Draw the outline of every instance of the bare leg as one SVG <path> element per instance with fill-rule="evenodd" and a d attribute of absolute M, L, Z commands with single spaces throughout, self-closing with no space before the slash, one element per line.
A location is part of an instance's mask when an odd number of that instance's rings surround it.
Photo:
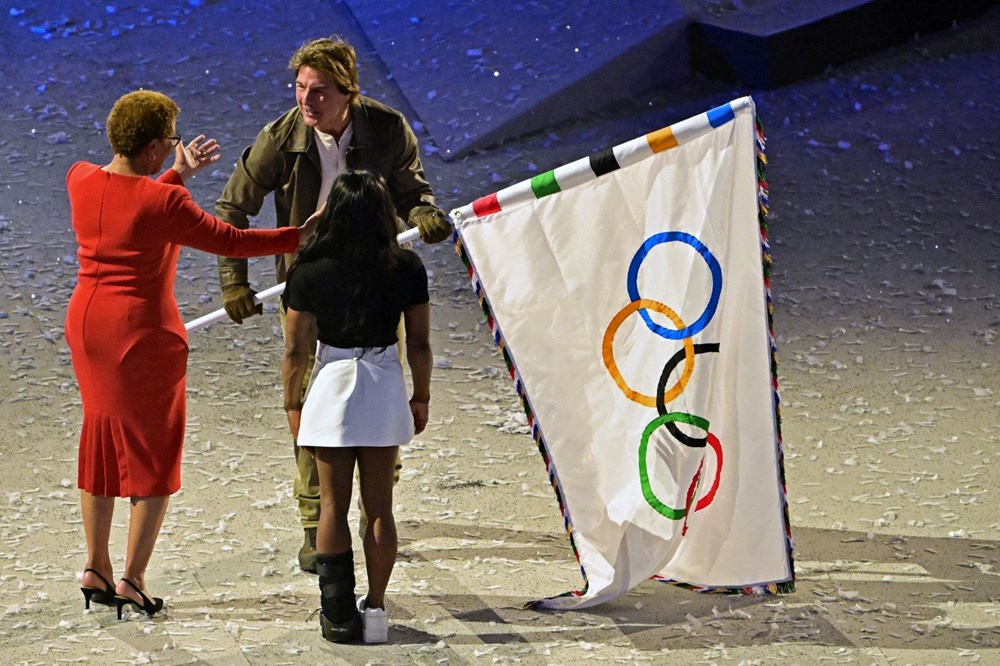
<path fill-rule="evenodd" d="M 169 496 L 152 496 L 131 499 L 131 505 L 126 563 L 124 577 L 129 579 L 141 590 L 151 597 L 146 589 L 145 575 L 167 508 Z M 138 596 L 127 583 L 118 582 L 117 594 L 141 602 Z"/>
<path fill-rule="evenodd" d="M 109 552 L 109 542 L 115 501 L 114 497 L 95 496 L 86 491 L 80 490 L 81 511 L 88 553 L 86 568 L 94 569 L 109 581 L 114 581 L 113 568 Z M 81 581 L 81 586 L 104 590 L 104 585 L 100 578 L 92 572 L 85 572 Z"/>
<path fill-rule="evenodd" d="M 317 533 L 316 552 L 323 555 L 334 555 L 346 552 L 353 546 L 348 521 L 357 448 L 335 448 L 313 447 L 320 486 L 320 509 Z"/>
<path fill-rule="evenodd" d="M 384 596 L 396 559 L 398 543 L 396 528 L 392 512 L 393 478 L 399 447 L 358 447 L 358 457 L 361 497 L 369 519 L 363 541 L 369 588 L 367 595 L 367 608 L 384 609 Z"/>

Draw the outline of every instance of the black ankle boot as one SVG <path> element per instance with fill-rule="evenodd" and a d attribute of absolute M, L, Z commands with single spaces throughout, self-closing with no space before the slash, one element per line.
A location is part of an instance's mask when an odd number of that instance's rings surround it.
<path fill-rule="evenodd" d="M 355 640 L 360 634 L 362 625 L 356 607 L 354 566 L 352 550 L 336 555 L 317 554 L 316 567 L 318 575 L 322 609 L 320 615 L 321 631 L 324 638 L 332 642 L 343 643 Z"/>

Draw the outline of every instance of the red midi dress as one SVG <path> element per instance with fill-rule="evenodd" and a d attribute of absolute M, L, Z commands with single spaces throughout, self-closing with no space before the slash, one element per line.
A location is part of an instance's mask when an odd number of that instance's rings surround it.
<path fill-rule="evenodd" d="M 169 495 L 179 490 L 181 455 L 185 426 L 187 337 L 173 293 L 177 259 L 182 245 L 234 258 L 294 252 L 298 248 L 298 229 L 240 230 L 213 217 L 196 206 L 176 171 L 169 169 L 158 179 L 111 174 L 97 165 L 81 162 L 70 168 L 66 180 L 78 248 L 78 281 L 68 304 L 65 332 L 81 394 L 84 418 L 79 444 L 78 487 L 96 496 L 140 497 Z"/>

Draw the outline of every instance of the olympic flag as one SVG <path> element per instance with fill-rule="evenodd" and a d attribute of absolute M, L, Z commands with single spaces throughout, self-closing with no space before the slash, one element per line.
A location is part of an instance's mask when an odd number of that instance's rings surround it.
<path fill-rule="evenodd" d="M 581 608 L 607 601 L 650 578 L 702 591 L 761 594 L 793 591 L 794 579 L 783 470 L 769 285 L 770 256 L 766 238 L 767 193 L 763 175 L 763 136 L 757 129 L 753 99 L 746 97 L 499 191 L 454 211 L 455 241 L 520 394 L 559 502 L 584 581 L 581 589 L 532 602 L 541 608 Z"/>

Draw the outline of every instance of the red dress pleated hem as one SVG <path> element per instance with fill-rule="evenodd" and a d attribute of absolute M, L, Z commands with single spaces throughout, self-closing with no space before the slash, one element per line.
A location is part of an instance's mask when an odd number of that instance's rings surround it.
<path fill-rule="evenodd" d="M 119 418 L 101 411 L 85 409 L 79 446 L 78 471 L 78 488 L 96 496 L 109 497 L 139 497 L 172 495 L 180 489 L 180 455 L 161 457 L 159 464 L 153 464 L 160 469 L 150 470 L 151 461 L 138 461 L 136 454 L 149 448 L 135 445 L 141 435 L 131 431 Z M 178 462 L 170 465 L 171 458 Z"/>

